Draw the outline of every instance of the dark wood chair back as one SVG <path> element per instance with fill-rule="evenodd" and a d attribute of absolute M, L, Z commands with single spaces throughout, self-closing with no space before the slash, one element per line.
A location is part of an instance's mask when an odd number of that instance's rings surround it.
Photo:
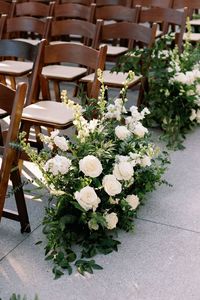
<path fill-rule="evenodd" d="M 9 17 L 12 17 L 14 15 L 15 7 L 16 3 L 14 2 L 9 2 L 1 0 L 0 3 L 0 15 L 5 14 Z"/>
<path fill-rule="evenodd" d="M 150 28 L 140 24 L 128 22 L 118 22 L 116 23 L 110 24 L 106 24 L 102 26 L 102 29 L 101 42 L 111 41 L 109 40 L 114 39 L 123 39 L 128 41 L 128 50 L 132 50 L 135 45 L 135 42 L 139 42 L 143 44 L 148 47 L 152 46 L 155 40 L 156 31 L 157 25 L 155 24 L 154 23 L 152 28 Z"/>
<path fill-rule="evenodd" d="M 31 1 L 29 2 L 16 3 L 15 10 L 15 16 L 28 16 L 44 18 L 45 17 L 52 16 L 53 12 L 54 2 L 46 3 Z"/>
<path fill-rule="evenodd" d="M 97 19 L 118 21 L 122 21 L 133 22 L 137 23 L 138 22 L 139 12 L 139 7 L 135 8 L 125 7 L 127 6 L 113 5 L 108 5 L 106 6 L 100 6 L 96 8 L 96 12 L 95 17 Z M 119 12 L 120 10 L 120 14 Z"/>
<path fill-rule="evenodd" d="M 154 7 L 145 10 L 141 10 L 140 12 L 139 23 L 143 23 L 150 22 L 148 23 L 158 22 L 163 24 L 162 33 L 163 34 L 167 34 L 172 27 L 177 29 L 177 25 L 179 28 L 178 32 L 176 35 L 176 40 L 175 38 L 176 43 L 181 51 L 183 39 L 183 35 L 185 31 L 187 15 L 188 15 L 188 10 L 186 7 L 183 11 L 179 11 L 171 8 Z"/>
<path fill-rule="evenodd" d="M 24 34 L 28 33 L 31 34 L 31 39 L 38 39 L 47 38 L 49 33 L 51 19 L 52 18 L 48 17 L 42 20 L 35 17 L 26 16 L 22 16 L 18 17 L 15 17 L 7 19 L 6 28 L 7 39 L 18 38 L 24 38 Z"/>
<path fill-rule="evenodd" d="M 96 24 L 84 20 L 74 19 L 66 19 L 62 20 L 53 20 L 51 24 L 51 28 L 49 36 L 49 41 L 64 41 L 68 40 L 69 41 L 73 41 L 76 36 L 76 41 L 78 41 L 84 44 L 85 45 L 90 46 L 93 48 L 97 49 L 101 31 L 101 27 L 103 22 L 102 20 L 97 20 Z"/>
<path fill-rule="evenodd" d="M 95 1 L 91 0 L 58 0 L 55 2 L 59 4 L 70 3 L 75 3 L 83 5 L 89 6 L 92 4 L 90 3 L 95 3 Z"/>
<path fill-rule="evenodd" d="M 53 15 L 55 19 L 70 19 L 68 18 L 75 19 L 73 18 L 85 20 L 90 22 L 94 22 L 94 18 L 96 5 L 93 3 L 89 6 L 81 5 L 83 4 L 73 3 L 64 3 L 62 4 L 56 4 L 54 8 L 54 13 Z"/>

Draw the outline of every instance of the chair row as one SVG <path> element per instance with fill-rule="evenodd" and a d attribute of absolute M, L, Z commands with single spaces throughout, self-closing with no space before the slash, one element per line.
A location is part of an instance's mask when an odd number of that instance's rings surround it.
<path fill-rule="evenodd" d="M 59 81 L 72 81 L 75 79 L 84 83 L 87 96 L 91 98 L 98 99 L 100 84 L 97 77 L 97 73 L 98 69 L 104 70 L 107 46 L 103 46 L 98 50 L 82 45 L 71 43 L 48 45 L 46 41 L 42 40 L 38 45 L 33 45 L 25 42 L 13 40 L 0 40 L 0 58 L 4 59 L 0 65 L 0 76 L 14 76 L 14 63 L 18 63 L 16 70 L 20 76 L 25 75 L 25 71 L 19 73 L 20 69 L 18 64 L 23 63 L 22 58 L 27 64 L 30 59 L 32 64 L 26 71 L 28 74 L 32 71 L 29 77 L 29 82 L 25 100 L 24 92 L 24 85 L 20 86 L 17 91 L 17 103 L 20 97 L 24 99 L 20 101 L 22 107 L 25 102 L 23 110 L 18 107 L 17 112 L 19 113 L 18 118 L 22 113 L 21 122 L 21 130 L 27 132 L 27 139 L 32 125 L 40 132 L 40 126 L 44 126 L 51 130 L 55 128 L 60 129 L 65 129 L 71 126 L 73 121 L 73 112 L 62 103 L 57 101 L 52 101 L 50 97 L 49 89 L 47 85 L 50 80 Z M 20 183 L 20 173 L 17 167 L 19 164 L 14 151 L 8 146 L 10 141 L 16 140 L 19 123 L 15 125 L 15 136 L 2 145 L 9 154 L 7 146 L 12 154 L 9 159 L 9 163 L 5 160 L 7 176 L 4 182 L 4 189 L 0 196 L 0 218 L 3 216 L 20 222 L 22 232 L 26 231 L 30 231 L 30 226 L 21 184 L 16 195 L 18 214 L 5 210 L 5 195 L 9 177 L 14 180 L 13 184 Z M 123 23 L 129 38 L 146 43 L 149 48 L 155 39 L 156 27 L 156 23 L 151 29 L 141 25 L 129 22 Z M 8 111 L 8 106 L 3 105 L 4 113 L 0 116 L 10 115 L 11 111 Z M 140 83 L 141 77 L 132 79 L 131 87 L 132 86 Z M 89 80 L 84 76 L 93 71 Z M 16 170 L 15 177 L 11 174 L 11 169 Z M 42 91 L 42 95 L 45 100 L 39 99 L 40 91 Z M 19 61 L 13 60 L 10 61 L 11 57 L 19 58 Z M 12 66 L 10 74 L 8 71 L 10 62 Z M 76 70 L 71 64 L 79 64 Z M 0 94 L 0 108 L 2 101 L 2 94 Z M 0 83 L 0 93 L 2 85 Z M 70 66 L 65 65 L 69 62 Z M 106 70 L 104 75 L 106 79 Z M 0 191 L 1 189 L 1 180 L 0 182 Z M 22 155 L 20 158 L 25 159 Z"/>
<path fill-rule="evenodd" d="M 34 42 L 33 38 L 35 39 L 35 43 L 37 43 L 39 38 L 46 38 L 49 42 L 56 41 L 69 41 L 69 35 L 75 35 L 83 38 L 84 44 L 97 48 L 100 42 L 106 39 L 106 35 L 101 32 L 101 27 L 99 24 L 103 22 L 98 20 L 96 24 L 94 24 L 86 20 L 74 19 L 64 19 L 58 20 L 48 17 L 41 20 L 33 17 L 27 16 L 7 18 L 3 15 L 0 19 L 0 38 L 22 38 L 28 31 L 30 38 L 26 41 Z M 185 30 L 186 18 L 188 14 L 188 10 L 180 11 L 168 8 L 159 8 L 157 7 L 141 10 L 140 7 L 132 8 L 123 7 L 120 11 L 120 16 L 118 13 L 118 7 L 113 7 L 108 6 L 106 10 L 99 9 L 99 19 L 108 20 L 113 20 L 118 22 L 125 21 L 137 23 L 145 23 L 162 22 L 163 26 L 162 30 L 163 34 L 167 33 L 170 24 L 177 25 L 180 27 L 179 41 L 178 43 L 181 48 L 182 38 L 182 34 Z M 107 28 L 105 23 L 102 28 Z"/>

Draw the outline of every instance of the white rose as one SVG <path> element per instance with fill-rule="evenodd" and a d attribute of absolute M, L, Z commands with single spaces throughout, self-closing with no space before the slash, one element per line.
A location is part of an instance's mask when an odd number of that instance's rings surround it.
<path fill-rule="evenodd" d="M 148 132 L 147 128 L 142 125 L 141 123 L 137 123 L 134 129 L 133 128 L 133 133 L 139 137 L 141 138 L 144 137 L 145 133 L 149 133 Z"/>
<path fill-rule="evenodd" d="M 132 164 L 128 162 L 120 162 L 119 164 L 115 164 L 113 172 L 113 175 L 119 180 L 129 180 L 133 177 L 134 171 Z"/>
<path fill-rule="evenodd" d="M 118 223 L 118 218 L 116 213 L 113 212 L 109 214 L 108 213 L 104 215 L 107 225 L 107 229 L 110 229 L 111 230 L 115 228 L 117 223 Z"/>
<path fill-rule="evenodd" d="M 98 158 L 92 155 L 88 155 L 79 161 L 79 167 L 82 172 L 87 176 L 94 178 L 99 176 L 101 173 L 103 169 L 100 160 Z"/>
<path fill-rule="evenodd" d="M 78 191 L 74 193 L 75 198 L 82 208 L 87 211 L 91 209 L 94 211 L 97 209 L 99 202 L 100 204 L 100 199 L 98 198 L 96 193 L 94 189 L 95 188 L 89 187 L 91 186 L 87 186 L 83 188 L 78 192 Z"/>
<path fill-rule="evenodd" d="M 143 167 L 150 166 L 151 164 L 151 159 L 148 155 L 144 155 L 141 159 L 140 161 L 140 165 Z"/>
<path fill-rule="evenodd" d="M 57 155 L 56 156 L 50 159 L 45 163 L 44 168 L 45 171 L 49 171 L 50 172 L 54 175 L 62 174 L 63 175 L 67 173 L 68 172 L 71 165 L 71 160 L 63 156 Z"/>
<path fill-rule="evenodd" d="M 103 179 L 102 184 L 104 188 L 104 189 L 108 195 L 113 196 L 117 194 L 121 193 L 122 188 L 121 184 L 116 178 L 114 175 L 105 175 Z"/>
<path fill-rule="evenodd" d="M 128 195 L 126 198 L 126 200 L 131 207 L 130 211 L 131 210 L 135 210 L 139 204 L 140 204 L 139 199 L 137 195 L 131 194 L 133 195 Z"/>
<path fill-rule="evenodd" d="M 55 145 L 63 151 L 67 151 L 69 148 L 69 142 L 64 138 L 66 137 L 55 136 L 54 141 Z"/>
<path fill-rule="evenodd" d="M 127 128 L 126 126 L 116 126 L 115 130 L 115 134 L 120 140 L 124 140 L 128 138 L 129 136 L 130 138 L 131 133 Z"/>

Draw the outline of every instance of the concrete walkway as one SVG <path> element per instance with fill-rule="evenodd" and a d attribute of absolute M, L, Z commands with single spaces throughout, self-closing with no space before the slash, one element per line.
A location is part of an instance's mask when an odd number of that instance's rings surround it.
<path fill-rule="evenodd" d="M 185 143 L 186 149 L 182 151 L 171 152 L 171 164 L 165 177 L 169 182 L 173 183 L 173 187 L 163 186 L 148 196 L 148 200 L 145 206 L 141 207 L 135 225 L 135 233 L 120 232 L 118 238 L 122 243 L 119 247 L 119 251 L 106 256 L 100 255 L 95 258 L 97 262 L 105 268 L 101 271 L 97 271 L 92 275 L 82 276 L 75 272 L 70 276 L 66 275 L 57 280 L 53 280 L 52 263 L 44 260 L 44 244 L 34 245 L 37 241 L 44 240 L 41 223 L 45 201 L 34 201 L 27 195 L 28 209 L 32 226 L 31 234 L 20 234 L 19 224 L 12 221 L 3 219 L 0 229 L 0 299 L 8 300 L 12 293 L 26 295 L 28 300 L 33 300 L 36 293 L 40 300 L 51 300 L 55 299 L 64 300 L 187 300 L 200 300 L 200 128 L 189 134 Z M 37 172 L 29 162 L 24 170 L 26 176 L 31 172 Z"/>

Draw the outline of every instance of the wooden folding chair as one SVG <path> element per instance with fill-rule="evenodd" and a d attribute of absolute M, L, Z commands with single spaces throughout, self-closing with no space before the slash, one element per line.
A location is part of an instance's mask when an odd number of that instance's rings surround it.
<path fill-rule="evenodd" d="M 76 42 L 81 43 L 85 45 L 90 46 L 95 49 L 97 50 L 101 32 L 102 20 L 97 20 L 96 24 L 84 20 L 74 19 L 65 19 L 63 20 L 53 20 L 51 24 L 51 28 L 49 36 L 49 43 L 52 44 L 73 42 L 76 36 Z M 65 40 L 68 39 L 68 41 Z"/>
<path fill-rule="evenodd" d="M 180 53 L 182 50 L 183 42 L 183 38 L 186 26 L 186 22 L 188 13 L 188 9 L 186 8 L 185 8 L 181 11 L 176 10 L 171 8 L 157 7 L 152 7 L 147 9 L 140 11 L 139 19 L 139 23 L 149 23 L 150 25 L 155 22 L 163 24 L 162 25 L 162 30 L 160 30 L 158 35 L 158 31 L 156 37 L 161 36 L 167 34 L 173 27 L 175 30 L 174 34 L 175 38 L 175 42 L 178 46 Z"/>
<path fill-rule="evenodd" d="M 43 126 L 52 129 L 65 129 L 72 126 L 74 112 L 61 102 L 51 101 L 50 96 L 48 92 L 48 88 L 45 88 L 45 95 L 44 101 L 40 101 L 39 98 L 35 99 L 35 95 L 31 94 L 26 97 L 29 102 L 23 111 L 22 120 L 22 128 L 28 133 L 31 126 L 35 125 L 38 126 Z M 97 71 L 99 69 L 103 70 L 104 69 L 106 54 L 107 47 L 105 45 L 98 50 L 88 47 L 84 45 L 73 44 L 69 44 L 53 45 L 47 45 L 45 51 L 44 59 L 48 58 L 48 62 L 54 62 L 59 50 L 60 54 L 66 59 L 71 62 L 76 62 L 82 65 L 87 61 L 90 67 L 95 70 L 95 75 L 94 80 L 87 85 L 87 97 L 92 98 L 98 99 L 100 84 L 98 80 Z M 37 75 L 35 71 L 35 78 L 40 78 L 40 80 L 35 80 L 36 83 L 40 82 L 41 84 L 43 81 L 42 88 L 44 88 L 43 84 L 48 82 L 46 80 L 42 81 L 43 75 L 41 78 L 41 69 L 37 73 Z"/>
<path fill-rule="evenodd" d="M 54 83 L 55 99 L 60 102 L 60 83 L 63 82 L 74 83 L 74 96 L 77 92 L 77 83 L 80 78 L 97 70 L 99 62 L 99 54 L 100 56 L 107 51 L 100 49 L 100 52 L 92 48 L 81 44 L 69 43 L 64 43 L 62 44 L 58 44 L 48 45 L 45 47 L 44 62 L 44 66 L 42 70 L 42 75 L 46 81 Z M 100 64 L 104 67 L 102 63 Z"/>
<path fill-rule="evenodd" d="M 0 75 L 5 78 L 9 78 L 11 87 L 15 89 L 16 87 L 16 79 L 25 81 L 24 77 L 28 78 L 31 72 L 36 59 L 39 54 L 44 46 L 45 40 L 43 40 L 36 45 L 31 44 L 23 41 L 2 39 L 0 42 L 0 59 L 1 57 L 0 66 Z M 6 83 L 6 80 L 3 82 Z"/>
<path fill-rule="evenodd" d="M 21 180 L 17 162 L 17 153 L 15 149 L 11 147 L 11 143 L 16 141 L 18 137 L 19 129 L 23 107 L 24 105 L 27 85 L 24 83 L 20 83 L 17 87 L 16 91 L 0 83 L 0 109 L 4 111 L 10 115 L 10 122 L 9 126 L 8 131 L 2 133 L 2 137 L 1 142 L 0 151 L 2 155 L 2 161 L 0 169 L 0 220 L 2 216 L 16 221 L 20 222 L 21 228 L 21 232 L 30 232 L 30 227 L 28 215 L 23 191 L 23 185 Z M 13 187 L 14 194 L 17 208 L 16 212 L 8 210 L 4 208 L 6 196 L 8 189 L 9 178 L 11 180 Z"/>
<path fill-rule="evenodd" d="M 134 49 L 134 46 L 136 42 L 146 47 L 151 48 L 155 41 L 157 26 L 155 22 L 151 28 L 143 25 L 134 23 L 126 22 L 117 22 L 119 23 L 104 25 L 102 31 L 102 36 L 105 36 L 107 38 L 112 37 L 117 39 L 123 37 L 131 42 L 132 49 L 130 48 L 130 50 Z M 111 74 L 110 70 L 103 71 L 103 76 L 105 84 L 109 87 L 116 88 L 123 88 L 124 83 L 129 73 L 117 72 L 119 73 L 113 72 Z M 146 80 L 142 75 L 136 76 L 128 84 L 128 89 L 140 85 L 140 91 L 138 99 L 138 107 L 142 101 L 144 92 L 143 86 L 144 88 Z M 95 74 L 90 74 L 80 79 L 80 82 L 84 83 L 88 82 L 92 82 Z"/>
<path fill-rule="evenodd" d="M 116 34 L 113 31 L 111 35 L 108 31 L 110 27 L 106 26 L 117 22 L 127 22 L 138 23 L 140 12 L 140 6 L 133 8 L 128 7 L 124 6 L 113 5 L 110 5 L 106 6 L 96 7 L 96 18 L 104 20 L 104 24 L 102 27 L 102 32 L 100 36 L 100 45 L 107 43 L 106 44 L 108 48 L 107 51 L 107 56 L 106 60 L 108 61 L 112 61 L 116 62 L 116 61 L 121 55 L 126 53 L 130 48 L 131 46 L 130 42 L 126 43 L 125 42 L 126 37 L 122 35 Z M 117 29 L 119 27 L 116 27 L 116 31 Z M 116 35 L 118 35 L 117 39 Z M 120 10 L 120 15 L 119 13 Z"/>

